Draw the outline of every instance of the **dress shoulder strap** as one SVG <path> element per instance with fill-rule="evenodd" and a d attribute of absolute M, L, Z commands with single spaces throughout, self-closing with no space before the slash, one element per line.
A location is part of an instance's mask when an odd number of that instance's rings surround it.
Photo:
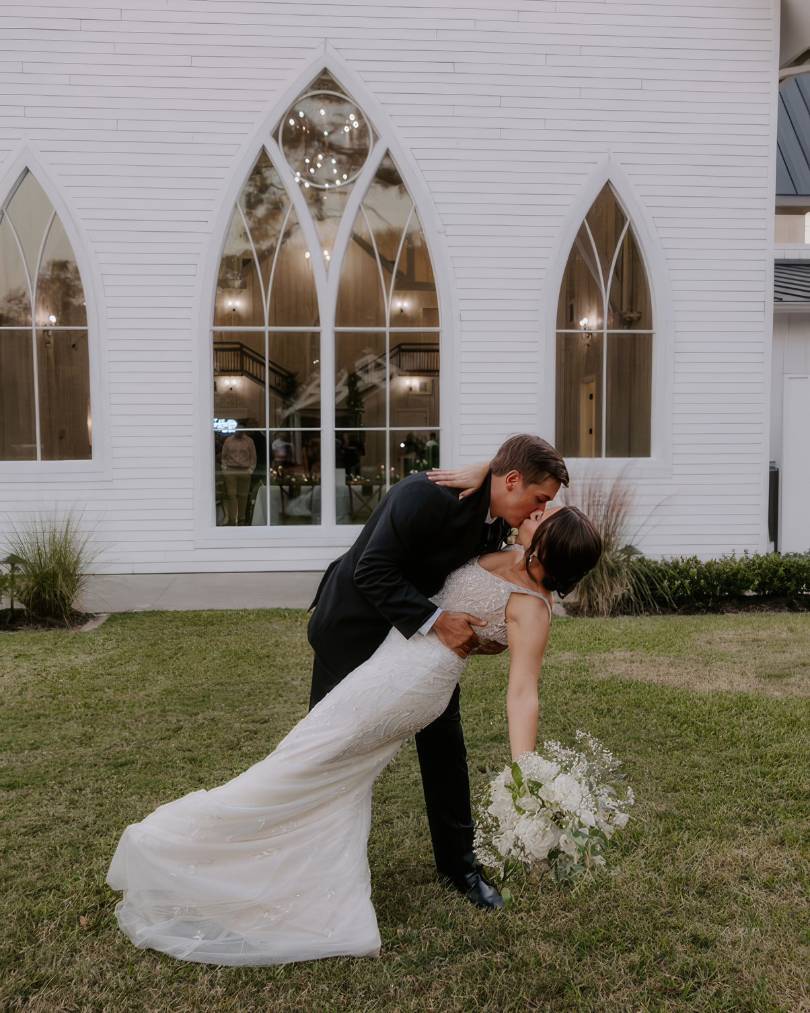
<path fill-rule="evenodd" d="M 548 609 L 550 618 L 553 613 L 552 609 L 552 605 L 547 596 L 541 592 L 534 591 L 511 582 L 507 582 L 512 589 L 517 593 L 535 596 L 543 601 Z"/>
<path fill-rule="evenodd" d="M 530 589 L 512 582 L 507 582 L 516 592 L 537 597 L 544 602 L 548 609 L 550 618 L 553 614 L 552 605 L 547 595 L 541 592 Z M 507 547 L 507 551 L 523 550 L 521 545 L 511 545 Z"/>

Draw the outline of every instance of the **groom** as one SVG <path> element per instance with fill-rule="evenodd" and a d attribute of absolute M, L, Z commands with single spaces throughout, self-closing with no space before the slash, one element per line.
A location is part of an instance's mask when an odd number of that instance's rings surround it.
<path fill-rule="evenodd" d="M 493 646 L 478 641 L 474 626 L 483 624 L 470 614 L 443 611 L 428 599 L 440 589 L 449 573 L 479 554 L 499 549 L 510 530 L 555 497 L 561 484 L 568 485 L 568 473 L 562 457 L 549 443 L 533 435 L 518 435 L 504 442 L 491 463 L 481 487 L 461 500 L 458 491 L 432 483 L 424 473 L 413 474 L 395 484 L 371 516 L 352 547 L 328 567 L 316 594 L 307 635 L 315 654 L 310 701 L 310 709 L 350 672 L 369 658 L 394 626 L 407 638 L 433 632 L 461 658 L 474 651 L 494 653 Z M 445 712 L 415 736 L 435 860 L 440 877 L 479 907 L 494 908 L 504 905 L 498 891 L 484 879 L 473 852 L 474 825 L 457 685 Z"/>

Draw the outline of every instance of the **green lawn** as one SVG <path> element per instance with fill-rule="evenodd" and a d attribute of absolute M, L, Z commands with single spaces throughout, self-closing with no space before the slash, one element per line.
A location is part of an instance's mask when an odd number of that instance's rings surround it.
<path fill-rule="evenodd" d="M 635 818 L 615 843 L 610 872 L 571 895 L 537 883 L 519 884 L 514 908 L 482 913 L 435 883 L 415 752 L 409 743 L 377 785 L 370 858 L 384 956 L 379 961 L 340 959 L 279 968 L 219 969 L 183 963 L 134 948 L 116 929 L 105 872 L 121 829 L 170 798 L 226 780 L 267 753 L 306 710 L 309 658 L 300 611 L 117 615 L 93 633 L 36 632 L 0 635 L 3 837 L 0 876 L 0 1008 L 36 1010 L 284 1011 L 471 1010 L 797 1010 L 810 1008 L 802 983 L 809 963 L 807 909 L 807 777 L 810 674 L 810 616 L 789 614 L 608 620 L 555 620 L 542 686 L 542 736 L 569 739 L 578 726 L 592 731 L 622 758 L 638 796 Z M 462 703 L 474 791 L 508 759 L 504 706 L 507 658 L 475 659 L 465 675 Z"/>

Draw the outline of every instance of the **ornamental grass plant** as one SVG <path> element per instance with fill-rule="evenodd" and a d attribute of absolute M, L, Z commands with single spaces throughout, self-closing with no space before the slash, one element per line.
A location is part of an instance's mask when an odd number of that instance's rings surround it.
<path fill-rule="evenodd" d="M 646 572 L 641 580 L 634 562 L 641 553 L 630 543 L 629 530 L 634 498 L 633 489 L 620 478 L 609 482 L 587 479 L 564 491 L 560 498 L 563 504 L 575 506 L 584 512 L 595 525 L 602 539 L 603 551 L 598 563 L 577 585 L 574 600 L 566 603 L 567 610 L 576 615 L 590 617 L 606 617 L 622 612 L 634 614 L 659 611 L 658 605 L 662 592 L 655 582 L 653 574 Z"/>
<path fill-rule="evenodd" d="M 10 551 L 22 560 L 16 586 L 17 597 L 26 610 L 29 620 L 47 624 L 69 625 L 77 613 L 76 602 L 86 583 L 88 567 L 92 559 L 88 546 L 88 535 L 81 533 L 80 520 L 70 512 L 60 520 L 56 517 L 36 516 L 21 528 L 12 527 L 12 536 L 8 539 Z"/>

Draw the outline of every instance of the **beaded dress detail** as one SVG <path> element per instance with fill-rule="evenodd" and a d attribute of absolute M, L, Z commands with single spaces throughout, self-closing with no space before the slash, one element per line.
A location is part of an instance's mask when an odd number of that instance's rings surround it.
<path fill-rule="evenodd" d="M 407 738 L 437 718 L 446 708 L 465 663 L 432 633 L 405 638 L 394 628 L 371 657 L 350 673 L 292 729 L 272 753 L 218 788 L 197 790 L 164 804 L 123 831 L 108 871 L 107 884 L 124 895 L 115 908 L 119 926 L 136 946 L 155 949 L 180 959 L 222 965 L 269 965 L 341 955 L 378 956 L 380 937 L 373 905 L 367 853 L 373 783 Z M 431 599 L 446 610 L 471 612 L 488 621 L 478 635 L 506 643 L 505 608 L 511 593 L 534 593 L 499 578 L 472 560 L 449 575 L 440 592 Z"/>

